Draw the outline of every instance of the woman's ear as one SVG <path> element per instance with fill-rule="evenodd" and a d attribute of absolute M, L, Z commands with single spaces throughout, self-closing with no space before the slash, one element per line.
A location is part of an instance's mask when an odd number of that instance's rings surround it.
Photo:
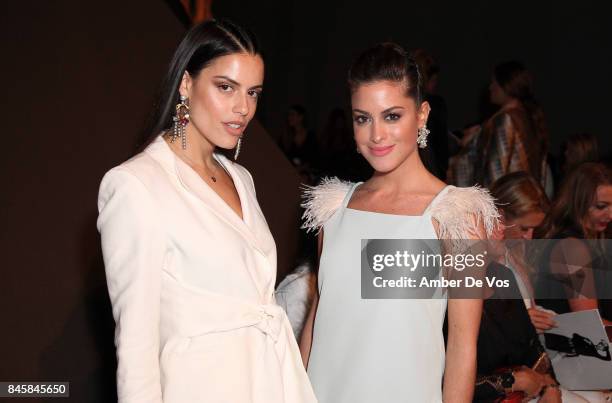
<path fill-rule="evenodd" d="M 423 101 L 420 106 L 419 108 L 418 115 L 418 128 L 423 127 L 426 125 L 431 108 L 428 102 L 427 101 Z"/>
<path fill-rule="evenodd" d="M 190 75 L 187 71 L 185 71 L 181 80 L 181 82 L 179 86 L 179 92 L 181 96 L 186 96 L 184 97 L 190 98 L 192 86 L 193 84 L 193 80 Z"/>

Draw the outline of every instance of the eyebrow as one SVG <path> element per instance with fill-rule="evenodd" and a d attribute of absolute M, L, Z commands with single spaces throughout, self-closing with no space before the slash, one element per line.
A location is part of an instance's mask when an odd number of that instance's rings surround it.
<path fill-rule="evenodd" d="M 234 80 L 226 76 L 214 76 L 213 78 L 226 80 L 227 81 L 236 86 L 240 87 L 241 85 L 241 84 Z M 260 84 L 249 88 L 250 90 L 255 89 L 259 89 L 263 88 L 263 85 Z"/>
<path fill-rule="evenodd" d="M 400 106 L 393 106 L 391 107 L 386 109 L 381 112 L 381 115 L 383 115 L 396 109 L 404 109 L 404 107 Z M 365 111 L 358 109 L 353 109 L 353 112 L 355 112 L 363 114 L 369 116 L 371 116 L 371 114 Z"/>

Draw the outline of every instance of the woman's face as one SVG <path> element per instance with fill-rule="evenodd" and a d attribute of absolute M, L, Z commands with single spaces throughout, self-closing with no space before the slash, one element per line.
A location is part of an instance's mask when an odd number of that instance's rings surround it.
<path fill-rule="evenodd" d="M 606 228 L 612 219 L 612 185 L 602 185 L 597 187 L 596 196 L 594 203 L 589 209 L 586 216 L 584 224 L 587 230 L 597 233 L 600 233 L 606 230 Z"/>
<path fill-rule="evenodd" d="M 394 170 L 416 151 L 417 129 L 425 125 L 429 111 L 429 105 L 424 101 L 418 109 L 415 100 L 406 95 L 406 84 L 387 81 L 378 81 L 360 85 L 351 96 L 354 134 L 358 150 L 376 171 L 384 173 Z"/>
<path fill-rule="evenodd" d="M 199 138 L 215 146 L 227 149 L 234 148 L 254 114 L 256 109 L 258 98 L 261 94 L 264 74 L 264 64 L 260 56 L 243 53 L 237 53 L 217 58 L 194 78 L 185 73 L 179 89 L 180 93 L 187 96 L 190 109 L 190 121 L 186 128 L 190 141 Z"/>
<path fill-rule="evenodd" d="M 507 96 L 502 88 L 495 79 L 496 78 L 492 77 L 491 82 L 489 86 L 490 97 L 490 101 L 492 104 L 501 106 L 506 102 Z"/>
<path fill-rule="evenodd" d="M 504 235 L 505 239 L 520 239 L 529 240 L 533 238 L 533 232 L 536 227 L 540 226 L 546 215 L 541 211 L 533 211 L 513 219 L 505 219 Z"/>

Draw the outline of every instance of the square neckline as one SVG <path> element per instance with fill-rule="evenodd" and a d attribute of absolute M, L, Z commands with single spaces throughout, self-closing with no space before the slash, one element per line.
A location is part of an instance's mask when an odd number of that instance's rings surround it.
<path fill-rule="evenodd" d="M 449 190 L 453 186 L 447 184 L 434 196 L 420 215 L 397 214 L 355 209 L 348 206 L 354 192 L 358 187 L 365 182 L 356 182 L 352 187 L 347 193 L 343 202 L 342 207 L 347 211 L 352 211 L 358 213 L 369 214 L 373 214 L 392 217 L 422 218 L 428 215 L 431 208 L 438 199 Z"/>

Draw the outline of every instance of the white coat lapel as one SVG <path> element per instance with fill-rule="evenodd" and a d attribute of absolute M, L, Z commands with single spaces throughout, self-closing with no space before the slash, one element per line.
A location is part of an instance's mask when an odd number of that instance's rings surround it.
<path fill-rule="evenodd" d="M 205 182 L 202 179 L 195 171 L 179 158 L 176 158 L 176 173 L 182 185 L 190 192 L 202 200 L 205 206 L 209 207 L 211 211 L 217 215 L 225 221 L 239 233 L 255 248 L 259 248 L 257 241 L 250 230 L 247 225 L 248 219 L 248 207 L 246 201 L 246 195 L 244 195 L 244 188 L 236 176 L 232 175 L 241 203 L 244 220 L 240 218 L 232 208 Z"/>
<path fill-rule="evenodd" d="M 174 153 L 164 139 L 160 136 L 147 148 L 147 152 L 171 175 L 176 178 L 178 185 L 202 201 L 202 205 L 225 222 L 245 239 L 249 245 L 259 253 L 267 264 L 263 267 L 253 267 L 248 270 L 263 270 L 268 271 L 263 278 L 271 278 L 272 291 L 276 275 L 276 253 L 274 241 L 268 229 L 267 224 L 259 208 L 255 197 L 250 188 L 249 178 L 241 173 L 231 162 L 222 156 L 216 155 L 217 160 L 226 168 L 233 180 L 240 198 L 243 220 L 235 212 L 198 174 Z M 249 273 L 263 296 L 270 294 L 269 287 L 265 285 L 268 281 L 261 281 L 263 273 Z M 254 280 L 259 277 L 260 281 Z"/>

